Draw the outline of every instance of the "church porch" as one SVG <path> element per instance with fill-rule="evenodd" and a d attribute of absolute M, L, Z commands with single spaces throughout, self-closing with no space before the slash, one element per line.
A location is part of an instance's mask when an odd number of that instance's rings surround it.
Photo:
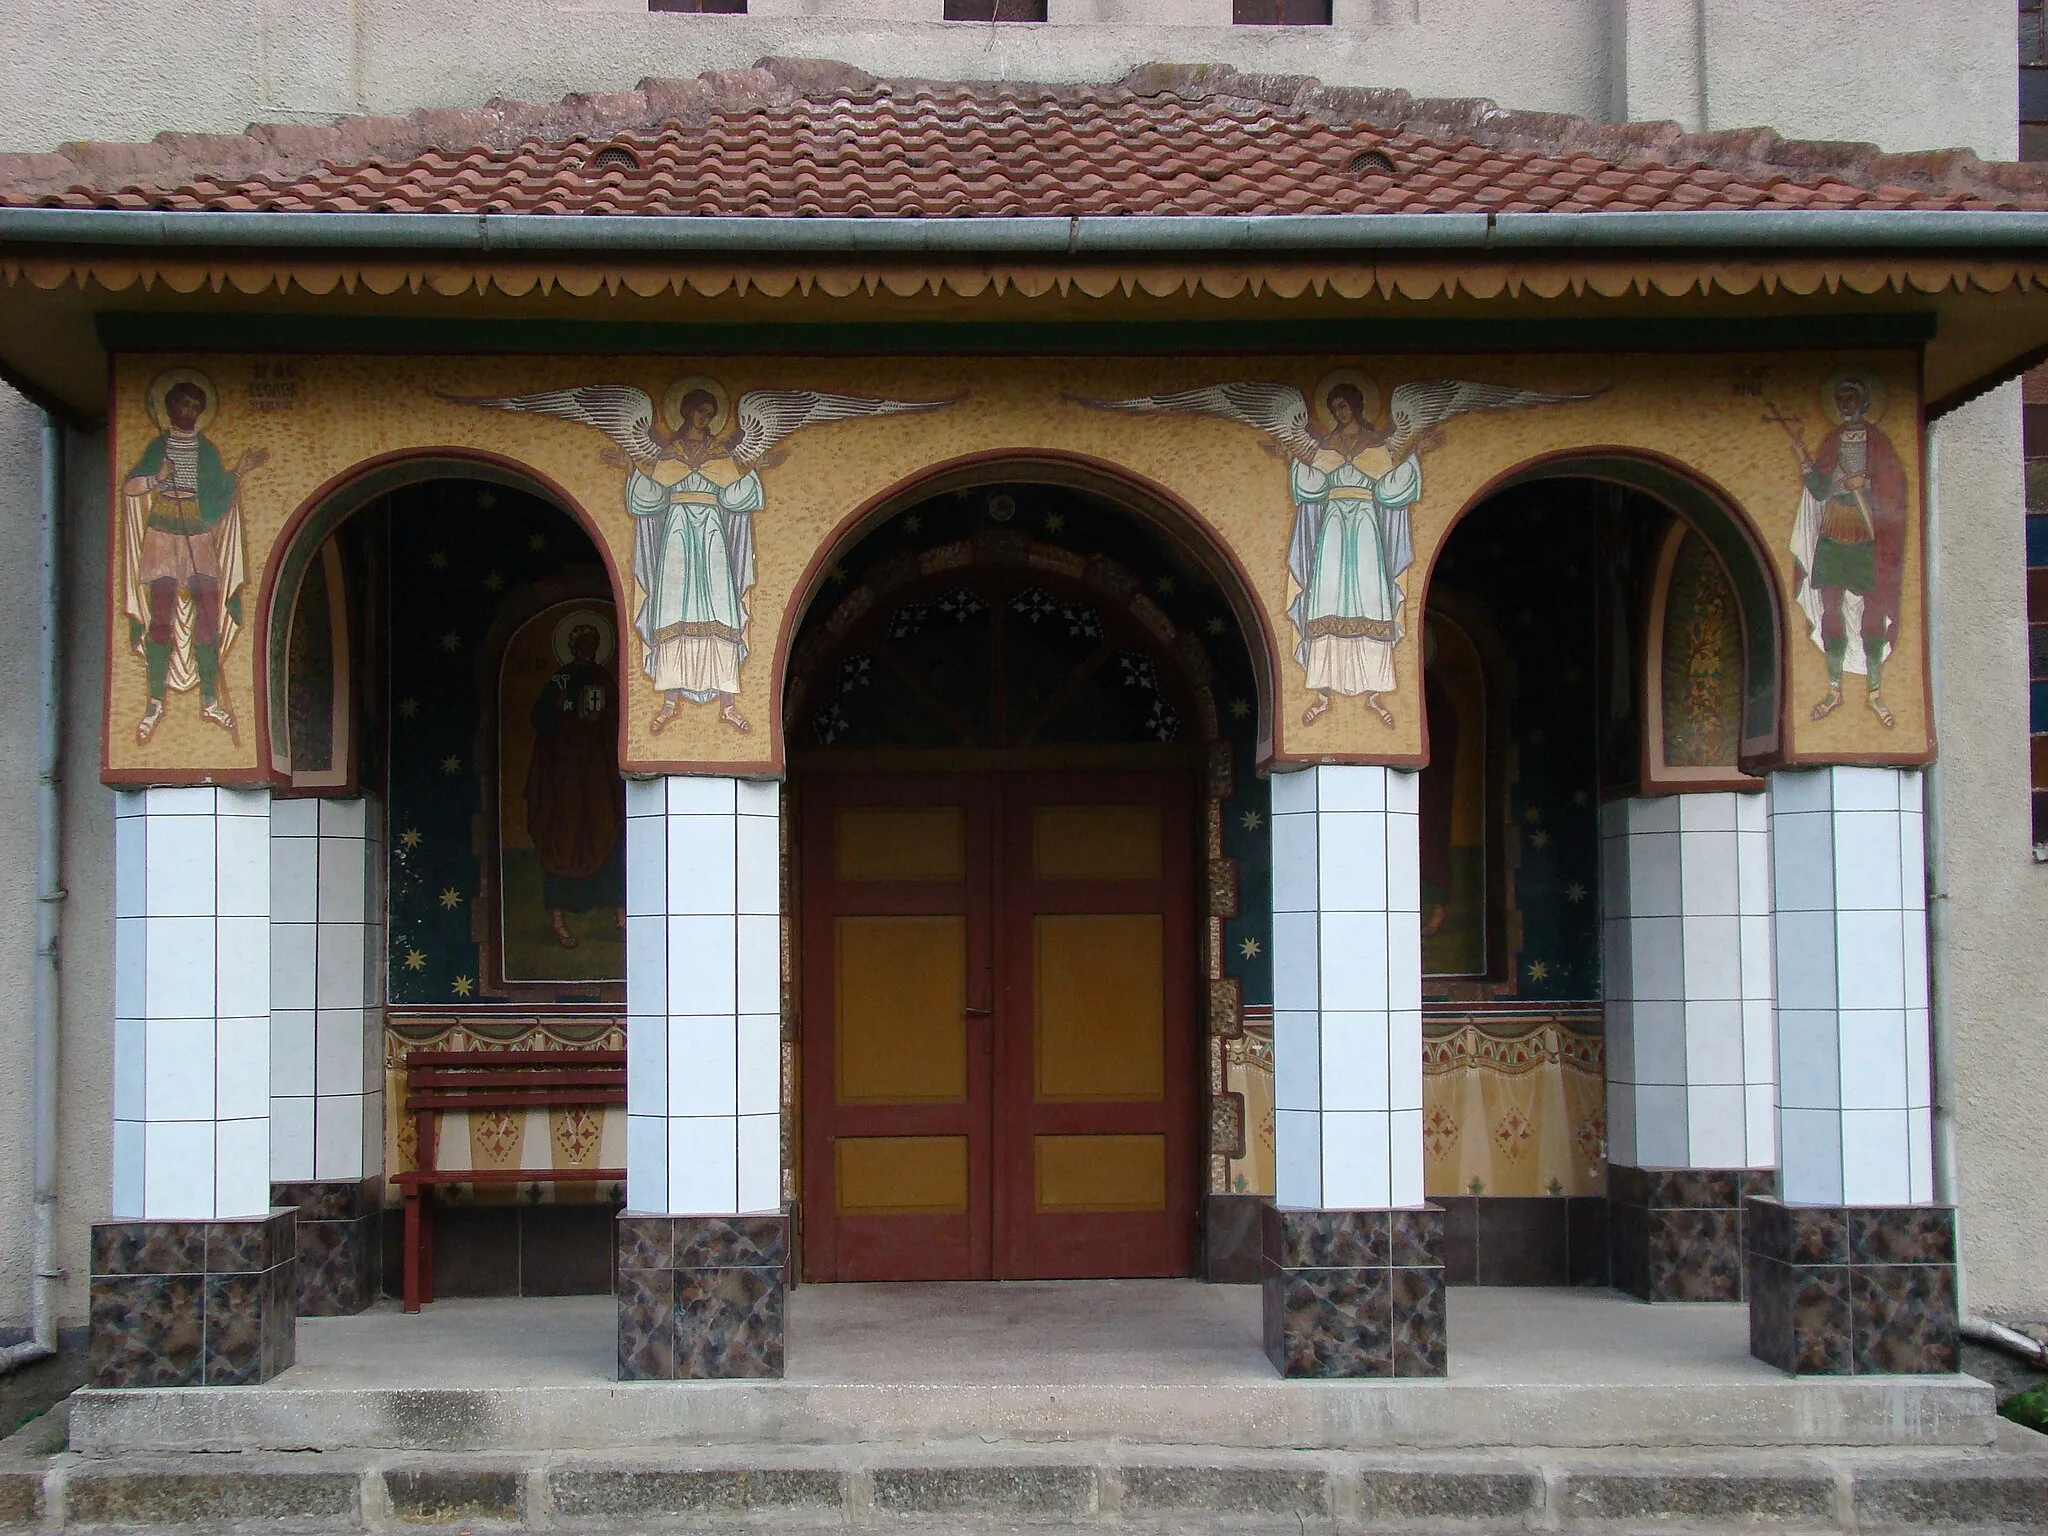
<path fill-rule="evenodd" d="M 617 1383 L 615 1306 L 608 1296 L 445 1301 L 411 1318 L 387 1300 L 356 1316 L 299 1320 L 297 1363 L 260 1387 L 85 1391 L 78 1400 L 71 1445 L 89 1456 L 210 1450 L 605 1451 L 691 1446 L 988 1448 L 1108 1441 L 1124 1445 L 1340 1450 L 1559 1447 L 1985 1446 L 1995 1432 L 1991 1389 L 1966 1376 L 1792 1378 L 1750 1356 L 1745 1306 L 1649 1307 L 1602 1289 L 1454 1288 L 1448 1295 L 1451 1348 L 1446 1378 L 1282 1381 L 1263 1355 L 1258 1289 L 1170 1280 L 798 1286 L 789 1293 L 787 1373 L 781 1380 Z"/>

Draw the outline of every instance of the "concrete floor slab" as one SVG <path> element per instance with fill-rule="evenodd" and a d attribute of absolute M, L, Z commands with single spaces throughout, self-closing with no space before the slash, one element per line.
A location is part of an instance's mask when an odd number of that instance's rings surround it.
<path fill-rule="evenodd" d="M 563 1449 L 666 1445 L 1108 1441 L 1248 1447 L 1969 1445 L 1989 1442 L 1995 1425 L 1991 1389 L 1967 1377 L 1791 1379 L 1748 1356 L 1746 1310 L 1738 1306 L 1648 1306 L 1606 1291 L 1474 1288 L 1449 1293 L 1450 1377 L 1440 1381 L 1282 1382 L 1261 1354 L 1258 1290 L 1185 1281 L 803 1286 L 789 1295 L 788 1377 L 781 1381 L 616 1384 L 612 1297 L 440 1302 L 409 1318 L 388 1303 L 356 1317 L 300 1320 L 297 1365 L 265 1386 L 83 1393 L 72 1426 L 72 1446 L 89 1452 L 263 1448 Z"/>

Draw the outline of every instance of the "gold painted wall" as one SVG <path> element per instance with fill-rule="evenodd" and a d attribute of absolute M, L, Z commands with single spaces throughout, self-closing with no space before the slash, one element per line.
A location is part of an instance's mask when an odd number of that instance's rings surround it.
<path fill-rule="evenodd" d="M 1277 659 L 1271 730 L 1276 759 L 1421 760 L 1420 611 L 1430 562 L 1459 513 L 1512 471 L 1569 452 L 1648 455 L 1706 480 L 1742 510 L 1774 568 L 1789 658 L 1785 750 L 1789 760 L 1917 761 L 1927 756 L 1917 366 L 1911 356 L 1093 359 L 772 359 L 271 357 L 122 355 L 116 364 L 105 774 L 116 783 L 266 777 L 262 627 L 272 577 L 297 522 L 374 465 L 415 455 L 476 458 L 521 473 L 564 499 L 592 531 L 620 582 L 624 676 L 623 762 L 635 772 L 702 766 L 743 773 L 780 770 L 779 657 L 808 591 L 864 513 L 937 466 L 968 460 L 1060 456 L 1133 477 L 1182 507 L 1242 573 L 1248 603 Z M 1839 549 L 1820 563 L 1875 616 L 1860 625 L 1844 596 L 1809 595 L 1810 608 L 1842 610 L 1847 675 L 1840 706 L 1830 709 L 1830 659 L 1799 599 L 1816 532 L 1851 533 L 1876 528 L 1876 585 Z M 1891 447 L 1867 446 L 1862 475 L 1831 445 L 1845 404 Z M 1862 631 L 1888 632 L 1879 711 L 1867 697 Z M 1803 473 L 1794 436 L 1807 454 L 1843 460 L 1833 481 Z"/>

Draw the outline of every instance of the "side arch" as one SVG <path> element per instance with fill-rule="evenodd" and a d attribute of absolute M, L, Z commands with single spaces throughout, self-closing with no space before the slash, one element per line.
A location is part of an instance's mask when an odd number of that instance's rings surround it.
<path fill-rule="evenodd" d="M 623 620 L 628 611 L 621 575 L 601 525 L 574 496 L 552 479 L 516 460 L 466 448 L 442 447 L 403 451 L 362 461 L 318 487 L 288 517 L 265 564 L 255 618 L 255 633 L 262 641 L 253 654 L 259 735 L 272 779 L 289 775 L 286 649 L 298 593 L 318 550 L 329 535 L 378 498 L 411 485 L 456 478 L 491 483 L 546 500 L 578 525 L 602 559 L 615 608 Z M 619 645 L 616 654 L 624 695 L 626 646 Z M 625 753 L 623 718 L 619 751 Z"/>
<path fill-rule="evenodd" d="M 1539 456 L 1502 472 L 1477 490 L 1457 512 L 1432 551 L 1422 585 L 1424 612 L 1436 565 L 1452 532 L 1471 512 L 1505 490 L 1542 481 L 1581 479 L 1624 487 L 1654 499 L 1704 538 L 1727 570 L 1742 612 L 1741 634 L 1744 669 L 1741 758 L 1744 766 L 1774 762 L 1784 750 L 1785 648 L 1786 620 L 1774 568 L 1754 518 L 1722 487 L 1690 465 L 1640 449 L 1593 446 Z"/>
<path fill-rule="evenodd" d="M 776 646 L 771 703 L 778 768 L 788 761 L 782 722 L 794 644 L 839 560 L 870 532 L 910 506 L 936 496 L 1001 484 L 1034 483 L 1085 492 L 1116 503 L 1180 550 L 1210 578 L 1232 612 L 1249 653 L 1258 694 L 1259 762 L 1272 758 L 1274 699 L 1278 696 L 1277 647 L 1251 583 L 1230 544 L 1191 507 L 1162 486 L 1111 461 L 1059 450 L 1019 449 L 977 453 L 934 464 L 890 486 L 843 518 L 820 543 L 799 579 Z"/>

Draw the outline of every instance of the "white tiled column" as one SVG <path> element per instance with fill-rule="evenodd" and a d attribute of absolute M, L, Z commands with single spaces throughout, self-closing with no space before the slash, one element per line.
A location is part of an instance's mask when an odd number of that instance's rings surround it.
<path fill-rule="evenodd" d="M 1921 774 L 1915 769 L 1840 766 L 1770 775 L 1769 808 L 1775 912 L 1781 1197 L 1788 1204 L 1899 1206 L 1932 1202 L 1931 1099 Z"/>
<path fill-rule="evenodd" d="M 1769 839 L 1763 794 L 1717 791 L 1611 801 L 1601 813 L 1609 1162 L 1635 1168 L 1769 1169 L 1775 1160 L 1775 1088 Z"/>
<path fill-rule="evenodd" d="M 1277 1198 L 1280 1206 L 1323 1209 L 1407 1208 L 1423 1204 L 1421 974 L 1417 774 L 1378 766 L 1328 765 L 1273 775 L 1273 928 Z"/>
<path fill-rule="evenodd" d="M 723 1215 L 781 1211 L 780 1083 L 779 784 L 707 775 L 678 775 L 627 784 L 628 1210 L 654 1214 Z"/>
<path fill-rule="evenodd" d="M 382 1063 L 381 820 L 376 803 L 366 799 L 276 799 L 271 806 L 270 1178 L 276 1183 L 358 1180 L 382 1172 Z"/>
<path fill-rule="evenodd" d="M 114 1131 L 111 1213 L 115 1219 L 196 1220 L 262 1216 L 269 1210 L 270 858 L 267 790 L 178 787 L 116 793 Z"/>

